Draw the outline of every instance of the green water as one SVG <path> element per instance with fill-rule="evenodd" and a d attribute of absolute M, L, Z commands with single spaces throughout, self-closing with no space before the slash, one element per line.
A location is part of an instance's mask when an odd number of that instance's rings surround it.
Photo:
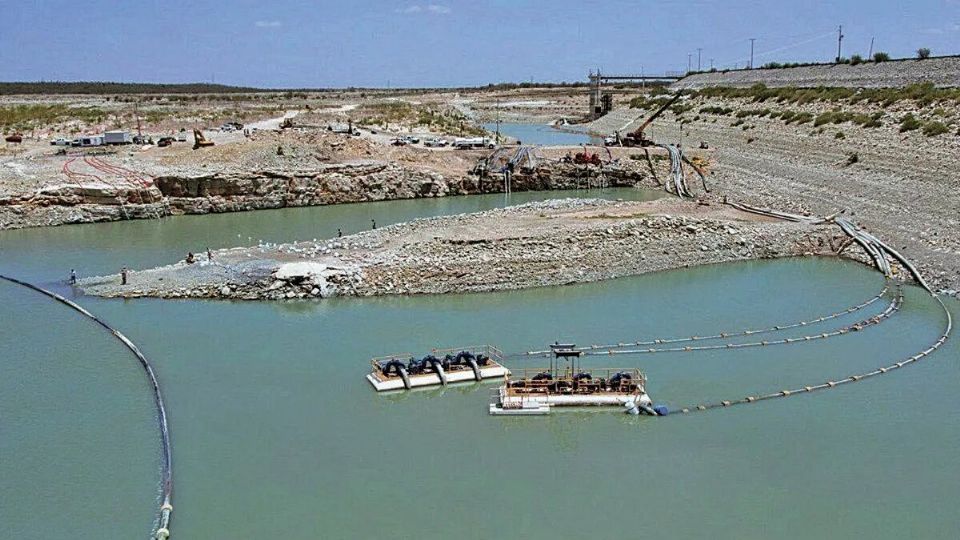
<path fill-rule="evenodd" d="M 588 343 L 707 333 L 807 319 L 860 303 L 882 288 L 880 275 L 854 263 L 815 259 L 794 259 L 703 267 L 586 285 L 491 294 L 331 300 L 287 303 L 78 299 L 132 338 L 153 361 L 169 406 L 174 464 L 174 538 L 237 538 L 731 538 L 956 538 L 960 530 L 955 504 L 960 494 L 957 340 L 912 367 L 828 392 L 688 416 L 634 417 L 612 412 L 566 412 L 538 418 L 492 418 L 485 410 L 492 383 L 378 396 L 363 379 L 372 355 L 490 341 L 508 352 L 538 348 L 557 339 Z M 0 335 L 0 521 L 6 538 L 144 538 L 150 532 L 158 504 L 160 451 L 149 388 L 135 360 L 100 328 L 43 297 L 3 282 Z M 421 215 L 474 210 L 504 204 L 500 196 L 275 211 L 0 233 L 0 270 L 53 286 L 72 265 L 84 274 L 165 263 L 191 250 L 237 244 L 237 236 L 276 241 L 328 236 L 331 229 L 358 230 L 374 216 L 381 224 Z M 765 348 L 597 360 L 594 365 L 639 366 L 648 374 L 650 395 L 670 408 L 841 378 L 904 357 L 937 339 L 943 315 L 928 296 L 911 286 L 903 310 L 881 326 L 823 341 Z M 879 302 L 830 328 L 883 310 Z"/>

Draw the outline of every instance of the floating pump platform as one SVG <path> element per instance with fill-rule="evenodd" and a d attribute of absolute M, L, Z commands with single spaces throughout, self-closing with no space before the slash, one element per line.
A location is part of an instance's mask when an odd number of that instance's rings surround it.
<path fill-rule="evenodd" d="M 606 368 L 585 370 L 566 368 L 561 370 L 556 369 L 540 370 L 518 370 L 515 377 L 512 373 L 497 390 L 489 407 L 490 415 L 532 415 L 547 414 L 555 407 L 625 407 L 628 412 L 635 414 L 642 412 L 656 416 L 661 414 L 654 409 L 652 402 L 645 389 L 646 379 L 637 368 Z"/>
<path fill-rule="evenodd" d="M 640 370 L 635 368 L 597 368 L 585 370 L 578 363 L 583 352 L 573 344 L 556 342 L 550 346 L 552 357 L 548 368 L 538 370 L 526 369 L 507 376 L 503 385 L 498 388 L 489 407 L 489 413 L 493 415 L 537 415 L 548 414 L 553 407 L 587 407 L 604 406 L 625 407 L 627 412 L 633 414 L 645 413 L 656 416 L 666 413 L 665 409 L 657 411 L 645 390 L 646 378 Z"/>
<path fill-rule="evenodd" d="M 371 371 L 366 378 L 378 392 L 382 391 L 399 390 L 441 385 L 460 382 L 480 381 L 484 379 L 503 378 L 509 375 L 510 371 L 503 365 L 503 353 L 495 347 L 489 345 L 444 349 L 435 349 L 428 355 L 419 359 L 407 353 L 374 358 L 371 362 Z"/>

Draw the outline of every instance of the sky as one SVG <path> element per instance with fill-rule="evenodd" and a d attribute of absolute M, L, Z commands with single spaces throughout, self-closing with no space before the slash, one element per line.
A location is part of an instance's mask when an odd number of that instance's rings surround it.
<path fill-rule="evenodd" d="M 960 54 L 960 0 L 857 0 L 826 2 L 795 0 L 543 0 L 416 0 L 410 1 L 182 0 L 0 0 L 0 81 L 208 82 L 269 88 L 470 86 L 501 82 L 544 81 L 585 81 L 589 70 L 600 69 L 607 74 L 683 72 L 698 65 L 704 69 L 743 66 L 750 60 L 750 38 L 755 38 L 755 66 L 772 61 L 830 61 L 836 54 L 838 25 L 843 25 L 843 55 L 867 55 L 872 37 L 875 51 L 885 51 L 894 57 L 913 56 L 919 47 L 929 47 L 935 55 Z"/>

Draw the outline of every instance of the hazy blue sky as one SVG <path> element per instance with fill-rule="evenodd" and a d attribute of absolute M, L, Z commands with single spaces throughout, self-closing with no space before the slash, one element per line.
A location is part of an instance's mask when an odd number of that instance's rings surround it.
<path fill-rule="evenodd" d="M 588 69 L 600 67 L 607 72 L 655 72 L 686 70 L 689 52 L 695 68 L 700 46 L 704 69 L 712 57 L 719 68 L 745 63 L 749 55 L 749 37 L 756 37 L 756 65 L 769 61 L 822 61 L 835 57 L 837 24 L 844 26 L 844 55 L 867 53 L 872 35 L 876 38 L 875 48 L 896 56 L 911 56 L 918 47 L 929 47 L 937 54 L 960 54 L 960 0 L 871 1 L 815 2 L 799 0 L 700 0 L 620 1 L 562 0 L 540 1 L 504 0 L 325 1 L 85 0 L 76 1 L 0 0 L 0 80 L 101 80 L 167 82 L 201 81 L 270 87 L 470 85 L 504 81 L 541 80 L 584 80 Z"/>

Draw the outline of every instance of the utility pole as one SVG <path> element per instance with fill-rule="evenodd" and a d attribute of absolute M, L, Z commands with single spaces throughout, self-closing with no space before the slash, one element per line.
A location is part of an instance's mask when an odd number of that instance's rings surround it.
<path fill-rule="evenodd" d="M 750 50 L 750 56 L 749 69 L 753 69 L 754 63 L 754 43 L 756 38 L 750 38 L 751 45 Z"/>
<path fill-rule="evenodd" d="M 870 47 L 869 48 L 869 52 L 867 58 L 868 59 L 872 58 L 873 54 L 872 52 L 874 47 L 874 37 L 871 37 Z"/>
<path fill-rule="evenodd" d="M 135 103 L 135 113 L 137 124 L 138 137 L 142 139 L 141 121 L 139 113 L 139 97 Z"/>
<path fill-rule="evenodd" d="M 712 58 L 710 58 L 710 70 L 712 71 L 714 68 L 714 59 Z"/>
<path fill-rule="evenodd" d="M 688 65 L 687 72 L 688 74 L 691 70 L 691 67 L 692 53 L 688 53 Z"/>
<path fill-rule="evenodd" d="M 500 114 L 500 102 L 499 97 L 496 102 L 497 113 L 496 122 L 496 142 L 499 146 L 500 140 L 500 121 L 501 123 Z"/>
<path fill-rule="evenodd" d="M 844 36 L 842 32 L 842 24 L 838 28 L 838 50 L 836 58 L 836 63 L 839 63 L 841 58 L 841 54 L 842 40 Z"/>
<path fill-rule="evenodd" d="M 697 49 L 698 53 L 698 57 L 697 72 L 701 71 L 701 58 L 702 48 L 698 47 Z"/>

